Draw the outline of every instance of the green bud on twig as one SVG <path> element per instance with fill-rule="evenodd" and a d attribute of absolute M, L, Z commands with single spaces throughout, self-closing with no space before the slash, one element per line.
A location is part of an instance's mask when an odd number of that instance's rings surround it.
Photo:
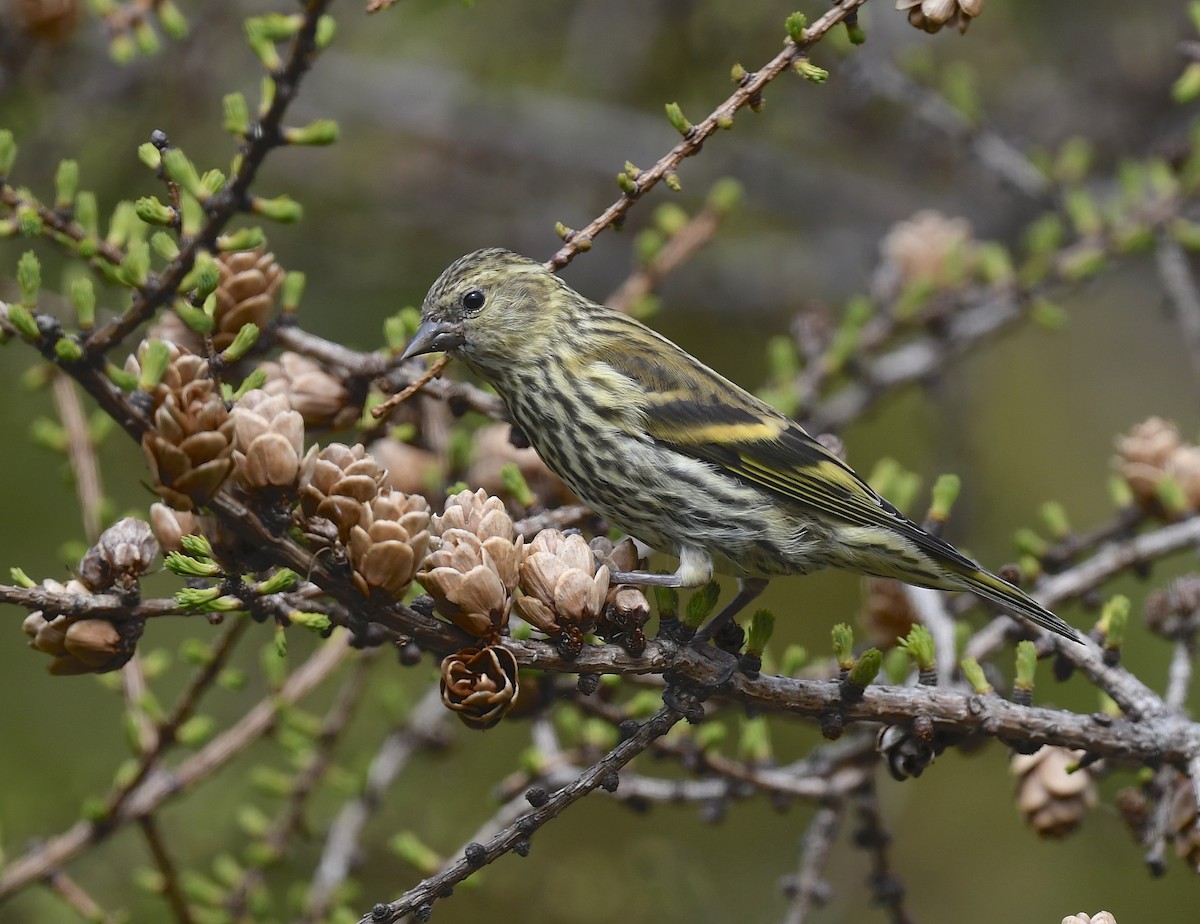
<path fill-rule="evenodd" d="M 673 618 L 677 615 L 679 603 L 679 594 L 677 588 L 654 586 L 653 592 L 657 609 L 661 620 Z"/>
<path fill-rule="evenodd" d="M 56 172 L 55 183 L 56 194 L 55 201 L 55 208 L 61 210 L 69 208 L 72 204 L 76 196 L 78 188 L 79 170 L 77 162 L 73 160 L 62 160 Z"/>
<path fill-rule="evenodd" d="M 681 108 L 677 102 L 665 103 L 665 109 L 668 119 L 673 127 L 682 135 L 686 137 L 692 133 L 694 127 L 686 118 L 683 114 Z"/>
<path fill-rule="evenodd" d="M 770 730 L 765 716 L 760 715 L 753 718 L 744 718 L 741 723 L 741 727 L 737 749 L 738 755 L 742 760 L 755 764 L 766 764 L 771 760 L 773 752 L 770 735 Z"/>
<path fill-rule="evenodd" d="M 795 644 L 789 644 L 785 649 L 780 660 L 780 671 L 783 676 L 792 677 L 796 676 L 808 662 L 808 654 L 805 647 Z"/>
<path fill-rule="evenodd" d="M 336 121 L 329 119 L 318 119 L 303 127 L 284 128 L 283 135 L 284 141 L 289 144 L 298 145 L 323 146 L 335 143 L 339 136 L 339 127 Z"/>
<path fill-rule="evenodd" d="M 315 44 L 318 49 L 323 49 L 331 43 L 336 33 L 336 20 L 331 16 L 326 14 L 319 18 L 315 32 L 314 39 Z"/>
<path fill-rule="evenodd" d="M 1031 693 L 1034 687 L 1034 679 L 1037 660 L 1036 647 L 1032 641 L 1024 640 L 1016 645 L 1016 675 L 1014 681 L 1014 689 L 1026 693 Z"/>
<path fill-rule="evenodd" d="M 201 559 L 195 558 L 173 551 L 165 557 L 163 564 L 164 568 L 174 574 L 186 577 L 220 577 L 223 573 L 221 567 L 215 562 L 208 558 Z"/>
<path fill-rule="evenodd" d="M 1029 307 L 1029 312 L 1031 320 L 1040 327 L 1053 331 L 1061 330 L 1067 323 L 1068 317 L 1065 309 L 1059 305 L 1044 298 L 1034 298 Z"/>
<path fill-rule="evenodd" d="M 98 209 L 95 194 L 90 191 L 80 191 L 76 197 L 75 210 L 75 220 L 90 237 L 98 234 Z"/>
<path fill-rule="evenodd" d="M 107 363 L 104 370 L 106 377 L 115 385 L 123 391 L 130 392 L 134 390 L 137 386 L 137 378 L 123 369 L 112 363 Z"/>
<path fill-rule="evenodd" d="M 720 585 L 716 580 L 710 581 L 696 589 L 689 598 L 684 619 L 685 624 L 695 628 L 699 628 L 712 611 L 718 599 L 720 592 Z"/>
<path fill-rule="evenodd" d="M 673 192 L 680 192 L 682 187 L 678 176 L 674 171 L 669 171 L 664 175 L 663 180 L 668 189 Z"/>
<path fill-rule="evenodd" d="M 22 203 L 17 210 L 17 228 L 22 235 L 29 238 L 39 237 L 44 232 L 44 223 L 36 207 L 27 203 Z"/>
<path fill-rule="evenodd" d="M 986 695 L 995 691 L 986 678 L 984 671 L 977 660 L 973 658 L 965 658 L 960 662 L 964 675 L 975 693 L 981 695 Z"/>
<path fill-rule="evenodd" d="M 150 391 L 159 384 L 170 360 L 170 349 L 164 341 L 156 338 L 148 341 L 140 364 L 140 373 L 136 386 L 143 391 Z"/>
<path fill-rule="evenodd" d="M 852 628 L 847 623 L 839 623 L 832 628 L 831 633 L 834 655 L 840 670 L 849 670 L 854 664 L 855 660 L 853 652 L 854 642 L 854 636 Z"/>
<path fill-rule="evenodd" d="M 759 609 L 753 615 L 749 624 L 748 629 L 745 648 L 747 653 L 761 657 L 773 633 L 775 625 L 775 618 L 772 612 L 766 609 Z"/>
<path fill-rule="evenodd" d="M 1028 555 L 1040 560 L 1049 552 L 1049 543 L 1029 527 L 1024 527 L 1017 530 L 1014 535 L 1014 545 L 1021 554 Z"/>
<path fill-rule="evenodd" d="M 920 671 L 933 671 L 936 666 L 936 658 L 934 640 L 928 628 L 922 625 L 914 625 L 908 636 L 900 640 L 899 644 L 912 658 Z"/>
<path fill-rule="evenodd" d="M 635 195 L 638 191 L 638 186 L 636 180 L 627 173 L 623 172 L 616 175 L 617 184 L 626 195 Z"/>
<path fill-rule="evenodd" d="M 250 203 L 251 211 L 264 217 L 282 223 L 295 223 L 301 219 L 303 212 L 303 206 L 285 194 L 272 199 L 253 197 Z"/>
<path fill-rule="evenodd" d="M 35 308 L 41 286 L 40 263 L 33 251 L 27 251 L 19 258 L 16 275 L 21 298 L 21 304 L 30 309 Z"/>
<path fill-rule="evenodd" d="M 796 59 L 793 65 L 793 69 L 801 76 L 810 82 L 820 85 L 826 82 L 829 76 L 829 72 L 823 68 L 813 64 L 806 58 L 801 57 Z"/>
<path fill-rule="evenodd" d="M 403 831 L 394 836 L 390 841 L 388 846 L 393 852 L 423 876 L 432 876 L 443 866 L 443 860 L 434 850 L 423 843 L 413 831 Z"/>
<path fill-rule="evenodd" d="M 1190 62 L 1172 86 L 1171 93 L 1175 102 L 1182 104 L 1191 102 L 1200 96 L 1200 62 Z"/>
<path fill-rule="evenodd" d="M 1045 527 L 1055 541 L 1061 541 L 1071 534 L 1071 528 L 1065 508 L 1059 501 L 1048 501 L 1042 504 L 1040 511 Z"/>
<path fill-rule="evenodd" d="M 54 342 L 54 348 L 56 357 L 61 361 L 65 363 L 72 363 L 77 362 L 83 358 L 84 354 L 83 350 L 79 343 L 74 339 L 69 337 L 63 337 Z"/>
<path fill-rule="evenodd" d="M 256 226 L 239 229 L 233 232 L 219 236 L 216 242 L 217 249 L 223 252 L 234 252 L 254 249 L 266 244 L 266 236 L 262 229 Z"/>
<path fill-rule="evenodd" d="M 791 41 L 798 45 L 803 43 L 806 39 L 807 17 L 801 12 L 792 12 L 785 20 L 785 29 Z"/>
<path fill-rule="evenodd" d="M 287 568 L 280 568 L 267 579 L 255 585 L 254 589 L 256 593 L 264 596 L 273 594 L 282 593 L 292 589 L 299 580 L 299 574 Z"/>
<path fill-rule="evenodd" d="M 186 19 L 172 0 L 160 0 L 154 7 L 164 32 L 172 39 L 180 40 L 186 37 L 189 31 L 189 27 Z"/>
<path fill-rule="evenodd" d="M 135 241 L 129 243 L 127 252 L 120 265 L 119 274 L 119 279 L 129 285 L 135 287 L 142 287 L 148 279 L 150 264 L 150 255 L 148 241 Z"/>
<path fill-rule="evenodd" d="M 14 584 L 25 589 L 32 589 L 38 586 L 20 567 L 14 566 L 10 568 L 10 575 Z"/>
<path fill-rule="evenodd" d="M 507 492 L 523 507 L 531 507 L 536 499 L 517 463 L 509 462 L 501 466 L 500 473 L 501 482 Z"/>
<path fill-rule="evenodd" d="M 280 304 L 280 310 L 285 313 L 291 313 L 297 310 L 305 288 L 306 280 L 305 273 L 298 271 L 288 271 L 285 276 L 281 287 Z"/>
<path fill-rule="evenodd" d="M 89 276 L 77 276 L 71 280 L 70 289 L 70 295 L 79 325 L 85 330 L 89 330 L 94 326 L 96 299 L 93 283 Z"/>
<path fill-rule="evenodd" d="M 1123 595 L 1116 595 L 1105 603 L 1098 625 L 1100 631 L 1104 638 L 1105 648 L 1112 651 L 1119 651 L 1125 643 L 1130 609 L 1130 600 Z"/>
<path fill-rule="evenodd" d="M 1160 477 L 1155 486 L 1155 492 L 1156 496 L 1167 512 L 1173 517 L 1183 517 L 1190 511 L 1190 503 L 1187 496 L 1179 482 L 1172 474 L 1168 473 Z"/>
<path fill-rule="evenodd" d="M 238 136 L 245 136 L 250 128 L 250 122 L 247 102 L 244 95 L 240 92 L 227 94 L 223 99 L 223 106 L 224 116 L 223 127 L 226 131 Z"/>
<path fill-rule="evenodd" d="M 156 171 L 161 167 L 162 161 L 162 154 L 158 147 L 150 142 L 144 142 L 138 146 L 137 151 L 138 158 L 149 168 Z"/>
<path fill-rule="evenodd" d="M 960 493 L 961 483 L 959 476 L 952 474 L 942 474 L 937 479 L 932 489 L 932 501 L 928 517 L 936 522 L 943 523 L 947 521 L 954 503 Z"/>
<path fill-rule="evenodd" d="M 181 149 L 172 147 L 162 153 L 162 166 L 167 177 L 179 184 L 182 189 L 202 202 L 206 197 L 206 190 L 202 187 L 199 175 L 195 167 Z"/>
<path fill-rule="evenodd" d="M 150 237 L 150 245 L 153 252 L 163 259 L 168 260 L 173 260 L 180 253 L 178 244 L 174 238 L 169 234 L 163 231 L 157 231 Z"/>
<path fill-rule="evenodd" d="M 228 363 L 236 362 L 245 356 L 257 341 L 260 333 L 259 327 L 253 323 L 246 323 L 239 330 L 233 341 L 220 355 L 222 360 Z"/>
<path fill-rule="evenodd" d="M 864 688 L 874 681 L 880 670 L 883 658 L 882 653 L 878 648 L 872 647 L 863 652 L 857 659 L 851 668 L 848 678 L 850 684 Z"/>
<path fill-rule="evenodd" d="M 184 292 L 192 292 L 199 298 L 205 298 L 214 291 L 220 280 L 220 271 L 214 258 L 206 251 L 202 251 L 197 254 L 192 268 L 181 281 L 179 291 Z"/>
<path fill-rule="evenodd" d="M 134 206 L 136 213 L 140 219 L 148 224 L 160 226 L 171 226 L 175 224 L 178 218 L 178 214 L 175 209 L 161 202 L 155 197 L 142 197 L 135 202 Z"/>
<path fill-rule="evenodd" d="M 844 21 L 844 23 L 849 40 L 854 45 L 861 45 L 865 43 L 866 39 L 865 31 L 856 19 L 854 22 Z"/>
<path fill-rule="evenodd" d="M 267 375 L 265 370 L 261 369 L 257 369 L 248 374 L 231 396 L 231 400 L 236 401 L 245 395 L 249 391 L 260 388 L 265 384 Z"/>
<path fill-rule="evenodd" d="M 0 179 L 6 178 L 11 172 L 18 150 L 13 133 L 7 129 L 0 129 Z"/>

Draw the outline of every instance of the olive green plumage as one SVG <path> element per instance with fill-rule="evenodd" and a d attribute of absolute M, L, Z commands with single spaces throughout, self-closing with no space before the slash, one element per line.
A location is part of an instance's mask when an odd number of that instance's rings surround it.
<path fill-rule="evenodd" d="M 672 576 L 626 575 L 650 583 L 695 586 L 709 579 L 714 568 L 752 580 L 833 566 L 935 588 L 971 591 L 1067 638 L 1078 638 L 1072 628 L 1026 595 L 906 518 L 846 465 L 795 423 L 636 320 L 586 299 L 536 262 L 501 249 L 486 249 L 464 256 L 445 270 L 423 301 L 421 325 L 404 356 L 446 350 L 492 384 L 543 459 L 593 509 L 650 546 L 680 556 L 680 569 Z"/>

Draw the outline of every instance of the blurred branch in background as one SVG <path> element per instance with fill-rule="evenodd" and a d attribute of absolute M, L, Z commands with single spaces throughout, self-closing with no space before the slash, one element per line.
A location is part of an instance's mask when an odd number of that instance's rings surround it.
<path fill-rule="evenodd" d="M 759 4 L 738 10 L 627 3 L 619 56 L 598 69 L 590 46 L 617 5 L 529 6 L 544 22 L 526 47 L 522 5 L 500 13 L 442 4 L 371 3 L 369 26 L 351 6 L 319 2 L 249 17 L 237 42 L 230 21 L 153 0 L 21 0 L 0 19 L 0 237 L 12 278 L 0 279 L 4 374 L 28 387 L 11 423 L 63 462 L 78 504 L 9 519 L 6 554 L 49 570 L 39 546 L 73 535 L 69 578 L 35 580 L 17 565 L 0 594 L 30 643 L 0 648 L 11 676 L 45 653 L 52 675 L 94 674 L 123 704 L 89 724 L 85 697 L 50 698 L 64 680 L 39 676 L 7 709 L 34 715 L 31 754 L 59 712 L 74 724 L 51 761 L 103 789 L 59 835 L 55 783 L 29 767 L 7 779 L 0 895 L 15 920 L 172 916 L 175 921 L 387 921 L 447 915 L 724 919 L 746 914 L 738 884 L 772 882 L 785 870 L 753 803 L 802 806 L 800 855 L 779 892 L 757 895 L 752 919 L 835 920 L 850 862 L 889 921 L 958 920 L 952 873 L 930 881 L 908 859 L 927 818 L 957 798 L 949 752 L 1006 752 L 1023 821 L 1046 839 L 1074 833 L 1100 801 L 1115 805 L 1152 873 L 1166 872 L 1168 848 L 1200 870 L 1200 726 L 1191 718 L 1200 592 L 1188 558 L 1200 542 L 1200 448 L 1158 416 L 1118 435 L 1111 482 L 1075 511 L 1054 500 L 1014 536 L 1017 561 L 1002 574 L 1092 627 L 1085 645 L 1035 633 L 1006 615 L 972 623 L 982 602 L 871 579 L 861 602 L 786 596 L 700 648 L 681 641 L 714 610 L 720 587 L 648 596 L 607 576 L 650 567 L 643 548 L 620 538 L 539 460 L 496 396 L 454 366 L 402 361 L 432 269 L 410 254 L 504 229 L 507 239 L 561 237 L 550 268 L 605 266 L 598 234 L 630 225 L 631 266 L 607 304 L 645 319 L 705 324 L 696 292 L 730 304 L 719 349 L 761 348 L 752 312 L 763 293 L 790 327 L 767 342 L 760 394 L 842 454 L 868 413 L 893 413 L 910 386 L 962 378 L 969 356 L 1005 350 L 1003 334 L 1063 329 L 1081 302 L 1152 256 L 1185 362 L 1200 371 L 1200 312 L 1191 254 L 1200 247 L 1200 155 L 1191 123 L 1113 155 L 1098 138 L 1047 136 L 1036 149 L 1002 128 L 952 33 L 1020 30 L 1021 16 L 973 0 L 821 3 L 806 15 Z M 969 162 L 1002 192 L 962 197 L 976 221 L 954 216 L 868 112 L 877 101 L 918 133 L 911 162 Z M 844 253 L 775 260 L 852 229 L 858 250 L 873 247 L 890 215 L 871 277 L 838 307 L 779 284 L 816 266 L 844 276 Z M 869 476 L 875 489 L 940 535 L 970 479 L 940 478 L 921 517 L 918 474 L 884 458 Z M 752 820 L 751 837 L 704 860 L 704 890 L 665 863 L 697 839 L 666 811 L 692 805 L 706 822 Z M 111 168 L 94 159 L 93 107 L 107 120 L 162 76 L 169 79 Z M 558 893 L 529 884 L 621 876 L 627 861 L 673 890 L 663 911 L 649 892 L 622 906 L 598 885 Z M 1096 835 L 1077 839 L 1113 865 L 1112 882 L 1079 876 L 1089 901 L 1124 902 L 1136 861 Z M 1031 917 L 1004 870 L 970 884 L 980 921 Z M 1185 34 L 1174 10 L 1124 10 L 1115 26 L 1125 47 L 1144 40 L 1143 20 Z M 968 792 L 976 850 L 999 833 L 977 763 Z M 20 440 L 9 441 L 10 484 L 47 506 L 58 491 L 35 484 Z M 1068 395 L 1073 414 L 1102 413 L 1105 438 L 1125 430 L 1093 382 Z M 621 835 L 596 792 L 639 815 L 653 864 Z M 951 62 L 941 71 L 906 61 L 907 18 Z M 1200 71 L 1189 40 L 1169 95 L 1187 107 L 1200 93 Z M 73 55 L 80 92 L 54 108 L 56 48 Z M 362 325 L 371 266 L 382 267 L 383 331 Z M 1048 495 L 1058 447 L 1021 447 Z M 730 47 L 760 68 L 733 67 L 734 91 L 719 102 Z M 1147 322 L 1136 304 L 1122 329 L 1132 352 Z M 469 742 L 447 730 L 449 714 L 490 735 Z M 1169 923 L 1168 883 L 1141 886 Z M 1033 72 L 1006 54 L 999 73 L 1015 84 Z M 703 291 L 726 265 L 735 299 Z M 978 420 L 986 445 L 1023 442 Z M 1057 11 L 1037 8 L 1037 29 L 1056 34 Z M 907 815 L 891 793 L 914 794 L 927 806 Z M 1052 104 L 1026 92 L 1020 112 L 1035 115 Z M 882 149 L 902 181 L 869 168 Z M 25 798 L 41 800 L 29 817 L 6 813 Z M 35 417 L 43 387 L 58 419 Z M 593 215 L 574 231 L 552 213 Z M 153 866 L 121 839 L 136 830 Z M 292 193 L 260 196 L 261 175 Z M 1105 370 L 1132 379 L 1126 354 Z M 991 201 L 1004 213 L 975 233 Z M 1137 66 L 1107 69 L 1134 85 Z M 515 70 L 514 89 L 487 71 Z M 1069 912 L 1054 895 L 1038 911 Z M 107 443 L 117 430 L 141 448 Z"/>

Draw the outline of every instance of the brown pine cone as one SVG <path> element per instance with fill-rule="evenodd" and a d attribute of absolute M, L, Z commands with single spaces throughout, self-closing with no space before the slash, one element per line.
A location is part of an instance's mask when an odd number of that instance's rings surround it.
<path fill-rule="evenodd" d="M 1018 778 L 1016 795 L 1019 810 L 1026 821 L 1040 836 L 1055 838 L 1062 837 L 1074 831 L 1080 824 L 1087 811 L 1095 805 L 1097 800 L 1096 784 L 1090 767 L 1082 767 L 1069 774 L 1067 770 L 1084 756 L 1084 752 L 1058 747 L 1044 746 L 1032 755 L 1013 754 L 1009 770 Z"/>
<path fill-rule="evenodd" d="M 356 585 L 366 597 L 378 592 L 392 600 L 400 600 L 416 575 L 418 565 L 424 559 L 430 540 L 428 531 L 430 508 L 425 498 L 419 495 L 407 495 L 385 488 L 368 504 L 363 504 L 363 513 L 358 523 L 351 528 L 348 543 L 348 553 Z"/>
<path fill-rule="evenodd" d="M 472 729 L 485 730 L 496 725 L 511 708 L 519 692 L 519 676 L 517 663 L 513 655 L 505 649 L 497 646 L 481 648 L 465 648 L 445 658 L 441 665 L 441 694 L 444 705 L 457 713 L 461 721 Z"/>
<path fill-rule="evenodd" d="M 309 518 L 322 518 L 332 523 L 340 540 L 344 543 L 348 541 L 350 532 L 364 514 L 365 508 L 376 496 L 387 474 L 375 458 L 369 454 L 361 444 L 351 447 L 338 443 L 333 443 L 318 452 L 314 448 L 305 456 L 300 473 L 300 497 L 302 513 Z"/>

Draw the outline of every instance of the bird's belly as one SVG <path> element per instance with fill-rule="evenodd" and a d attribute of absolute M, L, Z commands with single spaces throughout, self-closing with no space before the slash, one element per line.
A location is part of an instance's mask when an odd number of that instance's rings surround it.
<path fill-rule="evenodd" d="M 650 440 L 612 432 L 587 432 L 580 420 L 563 421 L 561 415 L 514 403 L 509 409 L 542 458 L 584 502 L 616 526 L 660 551 L 677 555 L 683 546 L 699 547 L 710 554 L 718 571 L 734 575 L 765 576 L 802 573 L 823 567 L 827 533 L 805 517 L 786 511 L 763 490 L 743 483 L 707 463 L 683 455 Z"/>

